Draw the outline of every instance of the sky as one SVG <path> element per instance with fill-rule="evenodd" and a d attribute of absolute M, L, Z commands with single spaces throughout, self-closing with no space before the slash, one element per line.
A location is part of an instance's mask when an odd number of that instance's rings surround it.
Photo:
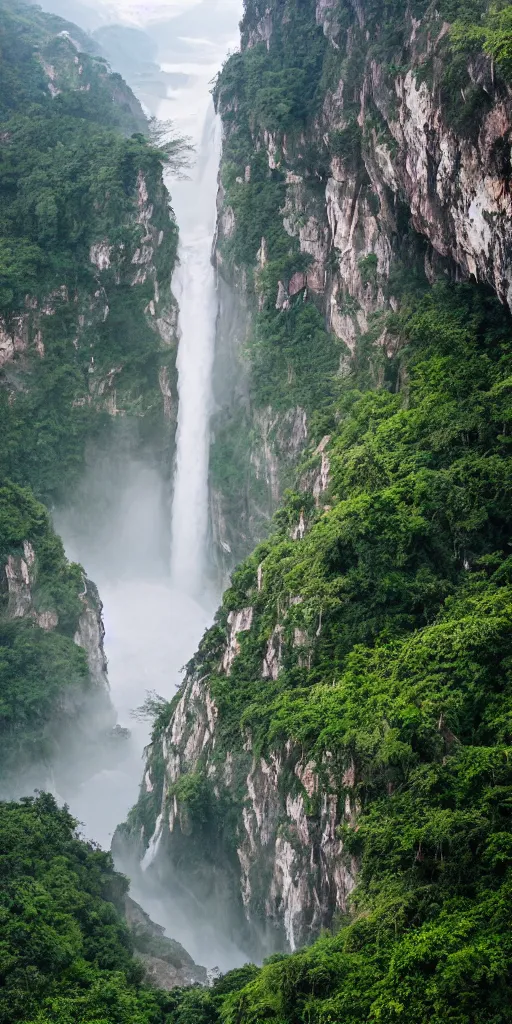
<path fill-rule="evenodd" d="M 38 3 L 42 8 L 74 22 L 87 31 L 92 31 L 102 26 L 115 23 L 120 23 L 150 30 L 152 24 L 161 23 L 170 23 L 175 16 L 188 15 L 188 24 L 192 25 L 195 33 L 194 10 L 197 9 L 197 28 L 206 27 L 216 35 L 223 32 L 227 26 L 233 26 L 236 35 L 238 22 L 242 15 L 243 0 L 31 0 Z"/>
<path fill-rule="evenodd" d="M 89 0 L 90 4 L 96 8 L 104 8 L 106 14 L 115 13 L 116 17 L 121 21 L 142 26 L 149 22 L 182 13 L 198 5 L 199 0 Z M 224 11 L 239 13 L 241 6 L 241 0 L 217 0 L 218 6 Z"/>

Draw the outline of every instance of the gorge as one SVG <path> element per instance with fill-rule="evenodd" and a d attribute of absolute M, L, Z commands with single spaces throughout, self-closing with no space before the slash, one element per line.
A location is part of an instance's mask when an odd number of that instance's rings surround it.
<path fill-rule="evenodd" d="M 12 0 L 2 8 L 0 425 L 2 585 L 2 786 L 8 800 L 42 787 L 59 795 L 0 804 L 6 943 L 0 1021 L 168 1024 L 326 1024 L 330 1022 L 505 1024 L 510 1019 L 511 961 L 510 689 L 512 592 L 510 555 L 512 7 L 504 2 L 441 0 L 244 0 L 244 9 L 212 0 L 123 31 L 89 9 L 87 34 Z M 190 180 L 173 181 L 133 93 L 103 62 L 109 46 L 146 108 L 200 145 Z M 132 882 L 131 894 L 167 931 L 168 939 L 131 900 L 110 858 L 79 837 L 61 799 L 103 845 Z M 207 89 L 241 12 L 241 38 L 213 83 L 214 116 Z M 111 700 L 106 689 L 101 599 L 104 603 Z M 195 962 L 224 972 L 209 988 Z M 148 693 L 139 721 L 128 718 Z"/>

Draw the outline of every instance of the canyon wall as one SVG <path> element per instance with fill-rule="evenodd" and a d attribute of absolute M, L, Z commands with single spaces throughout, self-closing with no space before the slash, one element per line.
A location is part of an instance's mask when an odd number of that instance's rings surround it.
<path fill-rule="evenodd" d="M 63 20 L 13 2 L 3 12 L 6 49 L 22 12 L 28 11 L 20 34 L 23 50 L 9 68 L 11 79 L 4 89 L 3 129 L 0 141 L 5 172 L 1 184 L 4 211 L 2 232 L 9 269 L 0 298 L 0 394 L 3 434 L 24 439 L 17 445 L 4 443 L 0 450 L 2 473 L 21 484 L 30 483 L 40 497 L 51 502 L 66 500 L 94 453 L 129 421 L 136 451 L 152 445 L 163 466 L 172 453 L 177 410 L 175 365 L 177 309 L 169 287 L 177 250 L 177 230 L 162 177 L 164 158 L 149 142 L 143 109 L 119 75 L 112 73 L 104 59 L 93 55 L 91 39 Z M 37 440 L 33 435 L 33 420 L 40 424 Z"/>
<path fill-rule="evenodd" d="M 225 132 L 215 256 L 221 297 L 217 347 L 219 378 L 212 458 L 212 517 L 218 564 L 227 572 L 264 536 L 285 488 L 293 484 L 298 457 L 320 433 L 311 421 L 325 405 L 329 371 L 349 369 L 367 344 L 375 348 L 372 373 L 378 378 L 394 343 L 385 325 L 387 312 L 399 309 L 414 281 L 471 280 L 488 283 L 509 306 L 512 269 L 509 232 L 511 95 L 509 87 L 479 43 L 454 44 L 450 28 L 457 5 L 417 3 L 384 6 L 321 0 L 292 9 L 288 3 L 248 4 L 242 28 L 242 53 L 229 60 L 216 86 L 216 97 Z M 296 311 L 301 299 L 322 314 L 316 323 Z M 327 327 L 330 342 L 317 332 Z"/>
<path fill-rule="evenodd" d="M 90 768 L 91 750 L 96 749 L 96 760 L 115 738 L 115 713 L 110 703 L 101 604 L 97 590 L 78 565 L 71 564 L 66 560 L 61 541 L 54 532 L 46 509 L 35 500 L 28 489 L 4 482 L 0 490 L 1 521 L 0 624 L 2 655 L 2 789 L 20 791 L 33 766 L 38 766 L 37 781 L 39 785 L 59 784 L 60 772 L 64 769 L 66 782 Z"/>
<path fill-rule="evenodd" d="M 256 955 L 274 948 L 295 949 L 349 913 L 379 840 L 371 831 L 379 813 L 391 816 L 415 764 L 449 764 L 457 728 L 434 689 L 427 702 L 412 693 L 423 672 L 440 679 L 444 630 L 449 678 L 463 690 L 452 641 L 460 627 L 461 651 L 472 645 L 461 618 L 467 587 L 477 586 L 478 566 L 501 548 L 508 515 L 502 495 L 489 511 L 490 456 L 504 468 L 500 416 L 508 423 L 499 361 L 510 330 L 510 86 L 479 31 L 450 29 L 462 8 L 424 3 L 381 5 L 340 0 L 251 2 L 246 2 L 241 51 L 228 59 L 215 88 L 225 132 L 215 257 L 221 298 L 217 345 L 217 400 L 212 453 L 211 505 L 218 564 L 223 574 L 261 542 L 236 571 L 215 623 L 189 667 L 181 691 L 156 721 L 139 802 L 118 835 L 170 886 L 185 886 L 201 900 L 213 891 L 237 908 L 237 930 Z M 483 641 L 474 657 L 485 676 L 489 653 Z M 422 842 L 411 854 L 421 874 Z M 422 649 L 423 669 L 413 658 Z"/>

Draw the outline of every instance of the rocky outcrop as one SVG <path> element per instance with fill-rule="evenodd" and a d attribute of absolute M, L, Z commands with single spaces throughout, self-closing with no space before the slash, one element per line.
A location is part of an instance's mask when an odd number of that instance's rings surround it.
<path fill-rule="evenodd" d="M 124 825 L 119 838 L 137 851 L 144 870 L 155 874 L 170 892 L 187 892 L 193 902 L 203 905 L 214 896 L 219 906 L 229 902 L 231 936 L 255 957 L 270 949 L 294 949 L 306 943 L 339 912 L 347 908 L 357 871 L 355 859 L 345 854 L 339 826 L 356 827 L 358 810 L 357 781 L 352 763 L 341 765 L 328 755 L 318 762 L 304 759 L 301 748 L 289 740 L 262 754 L 250 730 L 242 726 L 239 740 L 225 738 L 220 711 L 210 687 L 210 675 L 203 663 L 204 652 L 189 672 L 167 726 L 153 738 L 139 800 L 129 827 Z M 230 612 L 226 617 L 223 644 L 215 649 L 213 671 L 235 689 L 243 678 L 242 651 L 261 628 L 261 604 L 259 612 L 248 606 Z M 290 603 L 290 612 L 268 635 L 260 665 L 261 686 L 279 679 L 285 656 L 300 665 L 308 661 L 311 641 L 307 632 L 290 624 L 303 598 L 296 596 Z M 264 588 L 262 572 L 258 572 L 259 594 Z"/>
<path fill-rule="evenodd" d="M 240 884 L 244 906 L 249 917 L 255 916 L 255 910 L 261 897 L 261 875 L 266 873 L 269 885 L 264 897 L 264 911 L 267 921 L 281 926 L 289 949 L 294 950 L 310 940 L 318 932 L 334 910 L 343 911 L 347 909 L 347 901 L 355 883 L 356 863 L 343 857 L 343 844 L 337 833 L 337 827 L 343 821 L 354 822 L 355 816 L 350 798 L 347 794 L 345 805 L 339 806 L 340 797 L 334 792 L 320 794 L 321 787 L 317 764 L 296 761 L 293 770 L 298 783 L 295 794 L 288 792 L 283 800 L 281 781 L 283 774 L 294 762 L 292 747 L 288 743 L 283 751 L 268 759 L 254 757 L 246 782 L 249 800 L 243 812 L 243 829 L 238 850 L 241 872 Z M 320 805 L 316 813 L 312 813 L 312 803 L 320 798 Z"/>
<path fill-rule="evenodd" d="M 0 624 L 4 654 L 4 667 L 2 676 L 3 698 L 7 711 L 0 725 L 0 756 L 2 777 L 8 780 L 7 790 L 17 794 L 29 791 L 36 785 L 53 786 L 65 798 L 70 797 L 89 775 L 119 759 L 120 744 L 129 734 L 116 726 L 116 715 L 111 703 L 105 653 L 102 608 L 97 589 L 85 575 L 81 566 L 68 562 L 61 542 L 53 530 L 49 515 L 28 489 L 4 481 L 0 491 Z"/>
<path fill-rule="evenodd" d="M 102 606 L 96 586 L 84 576 L 84 588 L 80 598 L 83 608 L 78 621 L 78 627 L 74 637 L 75 643 L 86 651 L 90 677 L 94 685 L 99 688 L 108 689 L 107 662 L 104 647 L 104 639 L 105 631 L 102 614 Z"/>
<path fill-rule="evenodd" d="M 283 200 L 277 216 L 307 265 L 278 280 L 270 298 L 260 273 L 268 270 L 268 239 L 263 236 L 252 253 L 237 241 L 238 219 L 253 183 L 250 163 L 236 179 L 236 188 L 221 186 L 215 260 L 222 286 L 216 357 L 221 364 L 229 350 L 231 389 L 219 395 L 214 438 L 212 514 L 218 564 L 226 571 L 265 534 L 270 518 L 310 437 L 306 426 L 298 440 L 281 408 L 255 408 L 251 401 L 251 370 L 246 354 L 256 317 L 268 303 L 284 316 L 295 301 L 313 301 L 322 311 L 327 326 L 340 343 L 339 372 L 348 371 L 363 339 L 368 339 L 377 353 L 373 372 L 378 380 L 383 368 L 379 350 L 387 357 L 394 354 L 382 317 L 399 308 L 406 280 L 445 277 L 488 283 L 512 309 L 512 253 L 509 226 L 512 209 L 509 154 L 512 137 L 512 92 L 495 65 L 475 48 L 454 55 L 448 24 L 433 6 L 404 4 L 394 13 L 352 0 L 310 0 L 302 9 L 300 35 L 308 34 L 309 48 L 320 47 L 318 36 L 324 34 L 325 46 L 311 114 L 276 130 L 268 112 L 255 112 L 260 93 L 251 93 L 251 110 L 244 110 L 244 91 L 254 88 L 237 65 L 238 96 L 227 73 L 218 85 L 217 98 L 226 133 L 226 181 L 245 131 L 251 135 L 244 162 L 264 153 L 274 182 L 283 182 Z M 242 51 L 265 48 L 273 57 L 261 66 L 273 75 L 282 60 L 283 73 L 294 73 L 291 55 L 283 57 L 282 38 L 294 33 L 288 5 L 277 0 L 265 4 L 247 3 L 242 28 Z M 230 462 L 237 475 L 239 500 L 225 485 L 226 474 L 215 472 L 218 463 Z M 242 458 L 224 440 L 230 430 L 244 434 L 245 474 L 238 465 Z M 234 295 L 243 326 L 234 338 L 227 287 Z M 449 79 L 450 66 L 457 63 L 457 86 Z M 269 221 L 269 231 L 276 231 L 276 217 Z"/>
<path fill-rule="evenodd" d="M 7 587 L 7 616 L 12 619 L 30 619 L 42 629 L 49 632 L 59 628 L 59 614 L 56 605 L 45 606 L 47 600 L 40 592 L 38 586 L 38 563 L 34 544 L 26 539 L 22 543 L 23 554 L 8 554 L 4 568 L 4 575 Z M 82 609 L 79 614 L 74 640 L 76 644 L 85 650 L 91 681 L 98 690 L 108 692 L 107 663 L 103 644 L 105 631 L 102 616 L 102 607 L 97 589 L 94 584 L 83 575 L 83 586 L 78 598 Z"/>
<path fill-rule="evenodd" d="M 238 639 L 239 633 L 248 631 L 251 627 L 253 615 L 253 609 L 249 607 L 236 612 L 231 612 L 228 617 L 229 635 L 227 644 L 222 659 L 222 669 L 228 676 L 235 658 L 240 652 L 240 645 Z"/>
<path fill-rule="evenodd" d="M 164 928 L 152 921 L 148 914 L 128 895 L 125 899 L 125 918 L 132 934 L 136 957 L 144 964 L 146 972 L 146 981 L 155 987 L 168 991 L 174 988 L 207 984 L 207 972 L 205 968 L 198 966 L 180 943 L 166 936 Z"/>

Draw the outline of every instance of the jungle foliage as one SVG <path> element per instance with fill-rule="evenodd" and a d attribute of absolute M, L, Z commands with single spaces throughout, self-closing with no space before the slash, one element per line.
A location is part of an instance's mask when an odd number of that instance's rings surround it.
<path fill-rule="evenodd" d="M 257 753 L 288 750 L 283 770 L 291 786 L 296 762 L 315 762 L 323 791 L 336 792 L 342 807 L 348 797 L 353 813 L 339 825 L 344 859 L 358 861 L 358 882 L 346 919 L 309 949 L 270 961 L 248 986 L 224 999 L 219 1019 L 230 1024 L 268 1020 L 285 1024 L 339 1022 L 506 1024 L 512 995 L 511 942 L 508 915 L 512 878 L 511 758 L 512 700 L 511 412 L 512 326 L 510 317 L 489 293 L 473 285 L 437 286 L 387 320 L 400 345 L 391 379 L 402 385 L 359 390 L 357 371 L 345 379 L 329 441 L 330 486 L 317 505 L 309 493 L 291 493 L 275 519 L 274 532 L 235 573 L 218 619 L 189 670 L 208 677 L 219 714 L 215 755 L 222 759 L 227 749 L 241 757 L 248 733 Z M 252 628 L 238 636 L 240 648 L 229 677 L 219 673 L 229 611 L 250 606 L 255 610 Z M 277 679 L 261 678 L 265 651 L 278 630 L 281 668 Z M 197 827 L 205 837 L 223 830 L 212 799 L 206 823 L 203 803 Z M 314 455 L 304 465 L 304 479 L 314 480 L 320 461 Z M 291 539 L 301 516 L 307 527 L 303 539 Z M 306 798 L 307 814 L 316 819 L 316 796 Z"/>
<path fill-rule="evenodd" d="M 2 881 L 0 916 L 2 927 L 0 966 L 0 1021 L 4 1024 L 150 1024 L 167 1024 L 174 1002 L 172 996 L 149 989 L 142 984 L 145 968 L 134 958 L 133 939 L 123 918 L 123 901 L 128 888 L 128 881 L 114 870 L 111 856 L 80 837 L 76 822 L 66 808 L 60 809 L 50 794 L 41 794 L 35 799 L 24 799 L 20 804 L 0 803 L 0 866 Z"/>
<path fill-rule="evenodd" d="M 0 489 L 0 563 L 14 576 L 0 592 L 0 770 L 3 775 L 14 770 L 20 772 L 30 763 L 51 761 L 65 720 L 76 716 L 84 698 L 91 686 L 85 652 L 73 642 L 84 607 L 81 597 L 85 594 L 83 569 L 67 562 L 61 541 L 54 533 L 47 510 L 35 500 L 30 491 L 5 482 Z M 39 617 L 47 613 L 54 617 L 55 626 L 50 631 L 39 624 Z"/>
<path fill-rule="evenodd" d="M 121 77 L 111 72 L 103 60 L 86 51 L 91 42 L 75 27 L 19 0 L 7 0 L 0 12 L 0 325 L 15 349 L 0 374 L 0 475 L 34 488 L 38 497 L 53 503 L 74 486 L 83 470 L 87 443 L 107 436 L 112 424 L 107 401 L 115 382 L 113 397 L 137 423 L 144 418 L 141 436 L 156 427 L 162 414 L 158 375 L 163 360 L 161 339 L 144 312 L 155 295 L 151 278 L 132 287 L 136 271 L 131 262 L 144 234 L 138 207 L 140 175 L 154 202 L 152 224 L 162 235 L 157 257 L 171 269 L 176 258 L 177 230 L 168 210 L 168 197 L 162 182 L 162 167 L 169 156 L 147 136 L 147 124 L 141 108 Z M 92 245 L 105 247 L 110 259 L 100 272 L 90 257 Z M 172 352 L 167 352 L 168 372 L 172 378 Z"/>

